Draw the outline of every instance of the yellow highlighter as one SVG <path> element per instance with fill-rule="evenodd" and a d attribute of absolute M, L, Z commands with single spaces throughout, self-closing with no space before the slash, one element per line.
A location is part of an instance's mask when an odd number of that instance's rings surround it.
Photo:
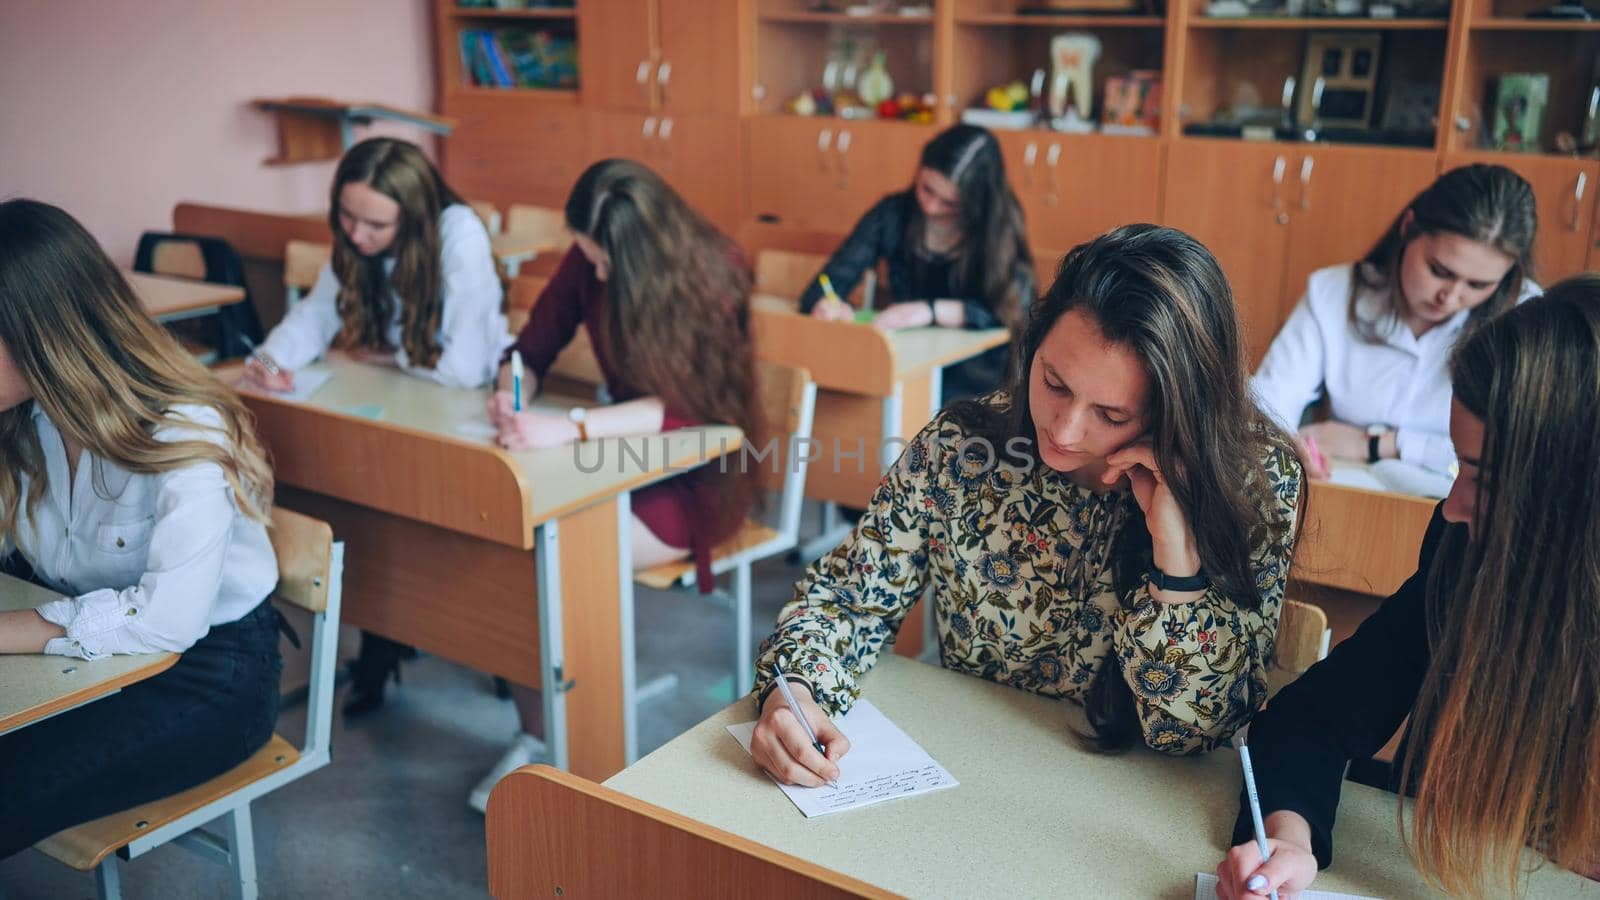
<path fill-rule="evenodd" d="M 836 302 L 843 302 L 835 290 L 830 279 L 826 273 L 821 273 L 818 277 L 818 281 L 825 293 L 827 299 Z"/>

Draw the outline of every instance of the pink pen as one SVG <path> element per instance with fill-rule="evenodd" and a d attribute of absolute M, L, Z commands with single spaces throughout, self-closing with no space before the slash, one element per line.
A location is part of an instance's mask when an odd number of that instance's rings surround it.
<path fill-rule="evenodd" d="M 1325 459 L 1319 449 L 1315 441 L 1314 437 L 1309 434 L 1305 436 L 1305 444 L 1311 456 L 1311 462 L 1317 469 L 1324 472 L 1328 471 Z"/>

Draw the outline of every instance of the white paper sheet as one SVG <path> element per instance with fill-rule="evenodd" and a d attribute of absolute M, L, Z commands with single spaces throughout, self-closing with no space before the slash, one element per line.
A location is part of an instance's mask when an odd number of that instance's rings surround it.
<path fill-rule="evenodd" d="M 812 788 L 779 784 L 781 789 L 805 816 L 814 817 L 856 808 L 888 800 L 957 786 L 958 782 L 920 746 L 884 716 L 869 700 L 857 700 L 849 713 L 834 722 L 850 741 L 851 749 L 839 763 L 840 776 L 837 789 L 827 786 Z M 727 730 L 749 753 L 755 721 L 728 726 Z"/>
<path fill-rule="evenodd" d="M 1216 900 L 1217 877 L 1210 873 L 1197 873 L 1194 899 L 1199 900 Z M 1332 892 L 1312 890 L 1308 890 L 1297 895 L 1298 900 L 1378 900 L 1378 898 Z"/>
<path fill-rule="evenodd" d="M 1442 498 L 1448 493 L 1453 479 L 1449 476 L 1397 460 L 1383 460 L 1372 465 L 1335 465 L 1329 475 L 1332 483 L 1378 491 L 1436 498 Z"/>
<path fill-rule="evenodd" d="M 457 424 L 454 429 L 455 433 L 462 436 L 493 443 L 498 435 L 498 431 L 493 424 L 487 421 L 468 421 Z"/>
<path fill-rule="evenodd" d="M 318 365 L 297 371 L 294 375 L 294 388 L 288 392 L 268 391 L 249 384 L 242 377 L 236 385 L 238 390 L 299 402 L 305 402 L 331 378 L 333 373 L 330 369 Z"/>

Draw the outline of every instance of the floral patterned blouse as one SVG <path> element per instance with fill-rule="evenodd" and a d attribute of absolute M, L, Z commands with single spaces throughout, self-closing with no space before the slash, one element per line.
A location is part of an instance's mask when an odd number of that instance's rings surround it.
<path fill-rule="evenodd" d="M 1164 753 L 1191 754 L 1211 750 L 1246 723 L 1267 697 L 1266 666 L 1272 652 L 1291 555 L 1302 477 L 1298 461 L 1277 448 L 1267 453 L 1261 473 L 1273 486 L 1274 508 L 1262 511 L 1263 527 L 1252 528 L 1254 575 L 1263 600 L 1260 610 L 1247 607 L 1212 587 L 1196 602 L 1164 606 L 1152 600 L 1144 581 L 1120 597 L 1113 585 L 1112 547 L 1121 528 L 1145 528 L 1143 515 L 1127 488 L 1096 494 L 1040 463 L 1025 472 L 1005 456 L 993 467 L 983 449 L 960 453 L 966 433 L 943 413 L 912 442 L 880 484 L 850 539 L 812 565 L 763 646 L 757 664 L 759 688 L 768 685 L 776 668 L 811 681 L 818 703 L 833 716 L 846 712 L 859 695 L 858 681 L 898 632 L 904 614 L 931 586 L 944 666 L 1045 695 L 1082 700 L 1097 669 L 1112 654 L 1132 691 L 1146 744 Z"/>

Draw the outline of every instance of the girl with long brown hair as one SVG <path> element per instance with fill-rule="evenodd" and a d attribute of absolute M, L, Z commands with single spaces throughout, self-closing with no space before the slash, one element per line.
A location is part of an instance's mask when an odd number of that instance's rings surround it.
<path fill-rule="evenodd" d="M 1272 856 L 1264 865 L 1252 840 L 1249 812 L 1241 812 L 1235 847 L 1218 867 L 1219 895 L 1231 899 L 1303 890 L 1332 858 L 1332 825 L 1347 764 L 1367 761 L 1409 720 L 1396 767 L 1383 767 L 1384 786 L 1415 797 L 1414 808 L 1397 813 L 1412 859 L 1429 881 L 1450 895 L 1481 895 L 1493 889 L 1516 891 L 1530 847 L 1560 866 L 1600 879 L 1600 529 L 1600 290 L 1600 274 L 1569 279 L 1475 330 L 1456 351 L 1449 369 L 1455 389 L 1450 428 L 1462 468 L 1422 542 L 1418 572 L 1324 660 L 1276 696 L 1250 727 L 1252 758 Z"/>
<path fill-rule="evenodd" d="M 391 365 L 450 386 L 478 387 L 489 383 L 509 337 L 498 276 L 487 231 L 474 211 L 452 190 L 417 146 L 394 138 L 370 138 L 350 148 L 338 164 L 330 193 L 329 227 L 335 238 L 331 261 L 323 267 L 310 293 L 288 312 L 261 349 L 280 371 L 271 372 L 252 357 L 247 363 L 247 376 L 259 386 L 280 391 L 293 388 L 293 373 L 337 346 L 373 363 Z"/>
<path fill-rule="evenodd" d="M 278 581 L 275 557 L 266 531 L 272 491 L 271 474 L 242 403 L 145 314 L 125 278 L 81 225 L 57 207 L 28 200 L 0 202 L 0 551 L 9 565 L 61 595 L 37 609 L 0 613 L 0 653 L 47 653 L 93 660 L 113 653 L 181 652 L 173 668 L 115 694 L 0 737 L 0 859 L 62 829 L 191 787 L 236 766 L 269 739 L 276 719 L 279 669 L 277 614 L 265 600 Z"/>
<path fill-rule="evenodd" d="M 1263 408 L 1296 438 L 1302 462 L 1313 478 L 1328 478 L 1327 458 L 1372 462 L 1393 459 L 1445 474 L 1455 459 L 1448 432 L 1450 393 L 1447 363 L 1454 344 L 1475 326 L 1539 291 L 1532 280 L 1532 252 L 1537 230 L 1535 198 L 1531 186 L 1511 169 L 1478 163 L 1448 171 L 1412 200 L 1362 259 L 1321 269 L 1310 276 L 1305 294 L 1274 341 L 1251 383 Z M 1329 418 L 1300 427 L 1307 406 L 1325 397 Z"/>
<path fill-rule="evenodd" d="M 759 720 L 751 752 L 775 778 L 812 786 L 834 777 L 848 742 L 827 717 L 846 712 L 859 695 L 858 679 L 893 640 L 907 610 L 927 594 L 933 603 L 944 667 L 1085 704 L 1095 733 L 1083 739 L 1106 751 L 1141 742 L 1164 753 L 1188 754 L 1208 751 L 1243 725 L 1266 697 L 1266 664 L 1272 649 L 1293 543 L 1302 480 L 1287 437 L 1270 424 L 1249 398 L 1232 294 L 1214 257 L 1191 237 L 1172 229 L 1137 224 L 1117 229 L 1071 251 L 1027 322 L 1007 389 L 950 407 L 916 437 L 882 482 L 852 536 L 807 571 L 757 662 Z M 797 683 L 796 695 L 827 753 L 818 754 L 774 687 L 778 671 Z"/>
<path fill-rule="evenodd" d="M 889 304 L 878 311 L 873 323 L 887 330 L 927 326 L 954 328 L 1020 328 L 1037 286 L 1021 208 L 1009 186 L 998 141 L 987 129 L 962 123 L 940 133 L 924 146 L 911 187 L 883 198 L 864 215 L 822 270 L 840 295 L 848 296 L 864 273 L 886 262 Z M 944 376 L 944 402 L 992 391 L 1003 380 L 1010 351 L 1002 346 L 949 369 Z M 800 299 L 801 311 L 828 320 L 848 320 L 854 312 L 840 301 L 825 298 L 819 279 L 814 279 Z"/>
<path fill-rule="evenodd" d="M 515 412 L 508 371 L 502 371 L 501 390 L 490 400 L 490 415 L 499 430 L 499 442 L 511 449 L 539 448 L 609 436 L 653 434 L 703 423 L 735 424 L 758 446 L 765 430 L 757 393 L 749 308 L 751 275 L 735 245 L 694 211 L 656 173 L 633 161 L 615 159 L 592 164 L 574 185 L 564 211 L 575 241 L 541 296 L 514 346 L 529 368 L 523 391 L 533 397 L 557 356 L 581 326 L 587 329 L 613 405 L 591 410 L 576 407 L 566 416 L 531 411 Z M 754 501 L 760 480 L 701 468 L 632 493 L 632 561 L 638 569 L 693 556 L 702 589 L 709 589 L 711 548 L 737 528 Z M 537 729 L 539 705 L 533 692 L 514 688 L 525 730 L 470 799 L 481 810 L 495 781 L 539 752 L 530 734 Z"/>

